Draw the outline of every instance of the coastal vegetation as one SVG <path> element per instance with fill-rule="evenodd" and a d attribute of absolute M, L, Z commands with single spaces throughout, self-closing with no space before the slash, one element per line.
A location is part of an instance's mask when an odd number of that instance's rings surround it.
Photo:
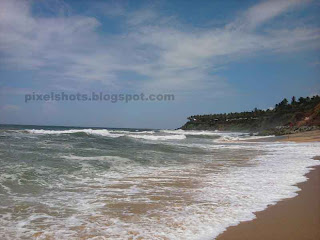
<path fill-rule="evenodd" d="M 254 110 L 250 111 L 213 114 L 199 115 L 195 115 L 188 117 L 188 122 L 180 128 L 184 130 L 216 130 L 239 131 L 243 131 L 258 132 L 263 135 L 266 134 L 270 134 L 281 135 L 295 132 L 312 130 L 320 128 L 320 95 L 316 95 L 311 97 L 301 97 L 297 99 L 293 96 L 290 102 L 285 98 L 273 108 L 263 110 L 255 108 Z"/>

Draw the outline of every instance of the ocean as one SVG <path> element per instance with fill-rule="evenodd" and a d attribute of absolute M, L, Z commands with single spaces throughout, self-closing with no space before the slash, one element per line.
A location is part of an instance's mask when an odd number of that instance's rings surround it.
<path fill-rule="evenodd" d="M 306 143 L 278 142 L 270 139 L 239 132 L 130 129 L 117 129 L 0 125 L 0 239 L 76 239 L 165 240 L 169 239 L 178 240 L 212 240 L 228 227 L 255 218 L 254 212 L 259 211 L 283 199 L 296 196 L 299 189 L 294 184 L 306 181 L 305 174 L 309 171 L 311 166 L 319 165 L 320 161 L 313 160 L 313 156 L 320 155 L 320 143 Z"/>

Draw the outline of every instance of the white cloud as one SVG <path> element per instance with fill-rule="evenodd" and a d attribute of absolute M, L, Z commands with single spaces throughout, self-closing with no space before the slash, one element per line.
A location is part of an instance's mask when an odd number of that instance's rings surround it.
<path fill-rule="evenodd" d="M 0 41 L 0 49 L 4 57 L 0 58 L 2 63 L 15 68 L 38 69 L 46 67 L 62 67 L 61 60 L 63 64 L 74 59 L 69 59 L 71 52 L 84 52 L 89 50 L 89 47 L 83 48 L 86 44 L 90 45 L 95 36 L 91 35 L 99 24 L 95 18 L 75 16 L 71 17 L 38 18 L 32 17 L 29 2 L 25 1 L 5 1 L 1 0 L 0 27 L 1 36 Z"/>
<path fill-rule="evenodd" d="M 36 17 L 31 11 L 31 2 L 11 0 L 0 0 L 0 48 L 2 65 L 14 69 L 31 69 L 36 71 L 53 83 L 59 81 L 67 85 L 69 81 L 87 83 L 99 81 L 112 87 L 130 86 L 130 82 L 121 80 L 121 72 L 131 72 L 143 76 L 145 80 L 138 81 L 136 88 L 179 90 L 207 88 L 208 84 L 223 88 L 225 83 L 211 74 L 213 70 L 229 62 L 258 53 L 262 51 L 277 52 L 290 51 L 303 48 L 319 48 L 320 32 L 318 28 L 308 27 L 289 29 L 269 28 L 259 32 L 256 28 L 306 1 L 293 0 L 289 1 L 270 1 L 262 2 L 250 8 L 224 27 L 213 29 L 196 29 L 189 26 L 182 26 L 174 16 L 161 16 L 152 7 L 131 12 L 117 3 L 115 9 L 110 9 L 113 5 L 101 5 L 99 11 L 103 11 L 122 22 L 127 32 L 120 34 L 99 34 L 102 23 L 93 17 L 71 15 L 68 9 L 68 15 L 62 15 L 47 17 Z"/>
<path fill-rule="evenodd" d="M 262 24 L 273 18 L 274 18 L 291 9 L 293 9 L 304 3 L 311 2 L 308 0 L 267 0 L 269 1 L 264 1 L 251 7 L 243 14 L 241 22 L 249 27 L 254 28 L 261 24 Z"/>

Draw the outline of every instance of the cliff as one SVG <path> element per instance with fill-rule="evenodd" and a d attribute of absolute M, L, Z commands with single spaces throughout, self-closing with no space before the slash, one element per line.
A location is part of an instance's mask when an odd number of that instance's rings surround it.
<path fill-rule="evenodd" d="M 286 98 L 275 106 L 273 109 L 263 110 L 255 109 L 252 111 L 229 113 L 201 115 L 196 115 L 188 117 L 188 122 L 180 128 L 184 130 L 213 130 L 236 131 L 241 131 L 258 132 L 263 135 L 266 134 L 271 134 L 280 135 L 302 131 L 314 130 L 320 128 L 320 96 L 316 94 L 316 96 L 297 99 L 293 96 L 290 104 Z"/>

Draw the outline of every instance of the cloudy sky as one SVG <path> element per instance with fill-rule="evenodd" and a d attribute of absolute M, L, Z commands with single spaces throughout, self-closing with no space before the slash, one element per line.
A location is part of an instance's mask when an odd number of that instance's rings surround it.
<path fill-rule="evenodd" d="M 0 123 L 116 127 L 157 128 L 175 128 L 181 126 L 188 116 L 196 114 L 251 110 L 256 107 L 263 109 L 271 107 L 285 97 L 314 95 L 320 93 L 320 1 L 298 0 L 240 1 L 236 0 L 222 1 L 172 1 L 80 1 L 44 0 L 32 1 L 0 0 Z M 139 93 L 154 94 L 175 93 L 175 102 L 136 102 L 126 103 L 94 102 L 67 102 L 43 101 L 25 103 L 25 94 L 58 92 L 73 93 L 89 93 L 93 91 L 109 94 L 123 93 L 128 94 Z"/>

